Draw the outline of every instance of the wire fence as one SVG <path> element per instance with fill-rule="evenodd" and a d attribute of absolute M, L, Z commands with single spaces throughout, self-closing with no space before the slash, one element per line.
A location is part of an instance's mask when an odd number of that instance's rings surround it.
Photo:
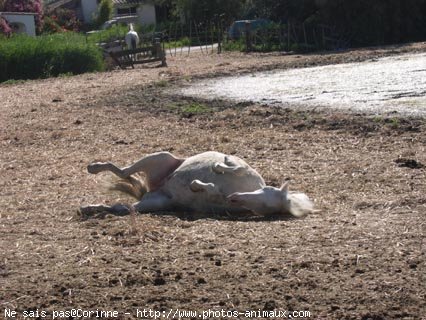
<path fill-rule="evenodd" d="M 248 22 L 235 32 L 231 32 L 229 26 L 225 26 L 223 22 L 213 21 L 199 22 L 190 20 L 188 23 L 172 22 L 162 29 L 138 30 L 140 41 L 140 47 L 148 47 L 157 42 L 161 42 L 163 50 L 167 56 L 189 55 L 194 52 L 209 54 L 220 53 L 224 50 L 229 51 L 262 52 L 275 51 L 298 52 L 308 52 L 320 50 L 335 50 L 347 48 L 351 45 L 348 38 L 338 34 L 333 28 L 324 25 L 308 26 L 304 24 L 289 23 L 285 24 L 272 24 L 258 28 Z M 115 42 L 115 46 L 125 47 L 124 37 L 128 30 L 117 29 L 116 34 L 110 34 L 108 41 L 100 39 L 100 42 Z"/>
<path fill-rule="evenodd" d="M 350 44 L 348 38 L 338 34 L 333 28 L 325 25 L 308 26 L 304 24 L 294 24 L 290 23 L 284 24 L 272 24 L 266 27 L 255 29 L 248 22 L 241 31 L 234 39 L 228 37 L 229 44 L 223 46 L 230 47 L 234 42 L 234 47 L 238 47 L 247 52 L 259 51 L 263 52 L 268 51 L 281 51 L 308 52 L 320 50 L 335 50 L 348 48 Z"/>
<path fill-rule="evenodd" d="M 330 26 L 322 25 L 308 26 L 302 23 L 272 24 L 258 28 L 254 27 L 249 21 L 241 30 L 231 32 L 230 27 L 224 27 L 224 23 L 211 21 L 202 23 L 196 22 L 191 22 L 187 24 L 175 23 L 171 23 L 167 30 L 162 31 L 164 35 L 163 41 L 167 54 L 173 56 L 185 54 L 189 54 L 195 51 L 205 54 L 220 53 L 224 50 L 235 50 L 249 52 L 258 51 L 262 52 L 273 51 L 280 51 L 307 52 L 321 50 L 335 50 L 348 48 L 350 44 L 349 38 L 339 34 Z"/>
<path fill-rule="evenodd" d="M 169 24 L 167 28 L 162 31 L 162 42 L 167 55 L 173 56 L 180 55 L 188 55 L 192 52 L 200 52 L 204 54 L 221 53 L 222 49 L 223 36 L 224 30 L 223 26 L 219 23 L 211 21 L 203 22 L 190 21 L 187 23 L 183 24 L 179 22 Z"/>

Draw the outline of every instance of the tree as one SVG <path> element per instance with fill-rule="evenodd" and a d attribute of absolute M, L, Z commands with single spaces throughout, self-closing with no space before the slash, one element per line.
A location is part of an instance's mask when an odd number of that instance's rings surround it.
<path fill-rule="evenodd" d="M 99 5 L 99 9 L 98 13 L 97 20 L 98 25 L 102 25 L 105 22 L 109 20 L 111 20 L 113 12 L 113 4 L 112 0 L 101 0 L 100 4 Z"/>
<path fill-rule="evenodd" d="M 283 0 L 279 1 L 273 0 L 246 0 L 244 6 L 244 13 L 245 17 L 250 19 L 259 18 L 264 18 L 272 20 L 276 22 L 286 22 L 289 20 L 303 22 L 310 16 L 316 12 L 316 4 L 315 0 Z"/>
<path fill-rule="evenodd" d="M 5 0 L 4 2 L 3 9 L 4 11 L 13 12 L 27 12 L 36 13 L 35 19 L 36 25 L 38 31 L 39 33 L 42 27 L 42 12 L 43 14 L 42 5 L 42 0 Z"/>
<path fill-rule="evenodd" d="M 220 17 L 227 23 L 234 19 L 246 19 L 265 18 L 277 22 L 285 23 L 290 22 L 298 24 L 304 23 L 308 28 L 322 25 L 331 26 L 335 33 L 334 37 L 339 37 L 351 42 L 354 46 L 377 45 L 410 41 L 422 41 L 426 39 L 426 0 L 297 0 L 153 0 L 156 4 L 164 9 L 164 18 L 175 18 L 188 20 L 194 20 L 198 22 L 213 20 Z"/>
<path fill-rule="evenodd" d="M 175 7 L 176 5 L 176 12 L 178 16 L 185 18 L 185 20 L 206 21 L 215 19 L 221 17 L 226 20 L 233 19 L 239 17 L 243 2 L 244 1 L 238 0 L 176 0 Z"/>

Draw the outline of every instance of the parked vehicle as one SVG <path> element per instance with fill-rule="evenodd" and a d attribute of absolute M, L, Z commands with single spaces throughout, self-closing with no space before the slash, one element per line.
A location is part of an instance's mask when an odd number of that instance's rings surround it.
<path fill-rule="evenodd" d="M 102 24 L 100 28 L 101 30 L 105 30 L 110 28 L 115 25 L 121 24 L 125 24 L 126 25 L 130 23 L 136 23 L 137 21 L 137 16 L 118 16 L 111 20 L 109 20 L 107 21 Z"/>
<path fill-rule="evenodd" d="M 245 31 L 246 25 L 248 22 L 250 25 L 251 31 L 253 31 L 268 26 L 271 22 L 270 20 L 264 19 L 258 19 L 254 20 L 241 20 L 233 22 L 228 31 L 228 35 L 229 39 L 234 40 L 239 39 Z"/>

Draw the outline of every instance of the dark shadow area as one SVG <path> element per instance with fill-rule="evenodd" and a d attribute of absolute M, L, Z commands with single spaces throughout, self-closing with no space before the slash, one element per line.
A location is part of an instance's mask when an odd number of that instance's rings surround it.
<path fill-rule="evenodd" d="M 213 214 L 196 212 L 182 211 L 178 211 L 174 212 L 170 211 L 165 211 L 163 212 L 158 212 L 148 213 L 149 215 L 158 216 L 173 216 L 183 221 L 193 221 L 210 219 L 222 221 L 239 221 L 254 222 L 277 221 L 287 221 L 297 219 L 290 214 L 276 214 L 264 216 L 260 216 L 249 212 L 237 214 Z M 101 209 L 95 212 L 84 212 L 84 210 L 78 209 L 77 214 L 79 220 L 84 221 L 94 219 L 104 219 L 109 216 L 122 217 L 130 216 L 132 213 L 129 211 L 110 211 Z M 147 213 L 138 213 L 137 211 L 136 215 L 141 215 Z"/>

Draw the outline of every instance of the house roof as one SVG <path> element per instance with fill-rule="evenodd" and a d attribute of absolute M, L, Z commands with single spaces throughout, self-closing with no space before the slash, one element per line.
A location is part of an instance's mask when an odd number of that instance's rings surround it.
<path fill-rule="evenodd" d="M 145 2 L 145 0 L 113 0 L 113 3 L 116 5 L 126 5 L 141 4 Z"/>
<path fill-rule="evenodd" d="M 45 3 L 45 5 L 51 9 L 55 9 L 56 8 L 64 5 L 74 0 L 46 0 Z M 147 0 L 113 0 L 113 4 L 116 5 L 135 5 L 144 3 Z"/>
<path fill-rule="evenodd" d="M 33 15 L 33 16 L 37 15 L 37 13 L 29 12 L 0 12 L 0 16 L 3 15 L 9 15 L 9 16 L 13 15 L 17 16 L 22 15 Z"/>
<path fill-rule="evenodd" d="M 52 10 L 53 10 L 66 4 L 74 0 L 49 0 L 45 2 L 45 6 Z"/>

